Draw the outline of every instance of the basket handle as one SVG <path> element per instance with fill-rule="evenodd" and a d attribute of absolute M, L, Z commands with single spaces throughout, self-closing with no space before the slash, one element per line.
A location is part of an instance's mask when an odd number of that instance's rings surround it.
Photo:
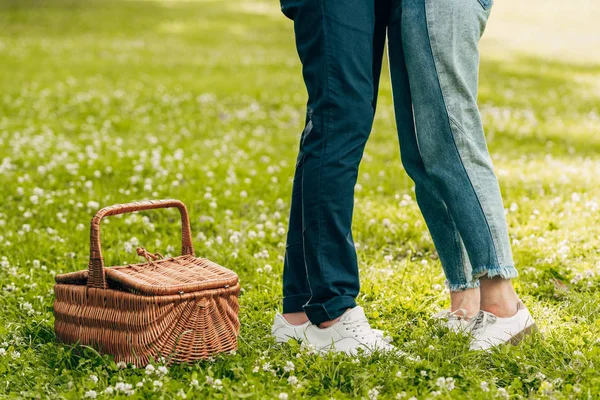
<path fill-rule="evenodd" d="M 175 207 L 179 209 L 181 215 L 182 229 L 182 255 L 194 255 L 189 218 L 186 206 L 181 201 L 172 199 L 166 200 L 152 200 L 123 204 L 118 204 L 103 208 L 97 212 L 91 221 L 90 236 L 90 249 L 89 272 L 87 286 L 97 288 L 107 289 L 104 267 L 104 261 L 102 256 L 100 238 L 100 224 L 103 218 L 108 216 L 134 212 L 136 211 Z"/>

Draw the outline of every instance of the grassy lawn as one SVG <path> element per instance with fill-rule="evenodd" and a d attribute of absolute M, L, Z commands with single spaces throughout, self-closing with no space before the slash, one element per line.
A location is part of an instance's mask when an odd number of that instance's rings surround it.
<path fill-rule="evenodd" d="M 281 300 L 281 276 L 292 180 L 306 99 L 290 21 L 280 13 L 277 1 L 40 1 L 0 0 L 0 398 L 151 398 L 352 398 L 599 398 L 600 387 L 600 60 L 586 57 L 599 49 L 586 32 L 580 60 L 572 50 L 564 57 L 544 45 L 562 36 L 560 28 L 539 39 L 540 47 L 527 35 L 529 49 L 501 47 L 507 30 L 519 26 L 506 10 L 518 0 L 498 0 L 498 20 L 490 19 L 490 35 L 482 45 L 480 103 L 491 152 L 501 184 L 518 271 L 517 290 L 536 317 L 544 338 L 532 337 L 518 347 L 502 347 L 487 355 L 468 351 L 468 340 L 436 325 L 429 316 L 449 304 L 440 263 L 414 197 L 413 184 L 402 169 L 394 121 L 388 72 L 384 72 L 376 121 L 361 164 L 354 216 L 354 235 L 360 263 L 362 288 L 358 301 L 366 309 L 373 326 L 388 331 L 407 357 L 350 358 L 340 355 L 318 356 L 302 350 L 298 344 L 276 345 L 270 337 L 271 319 Z M 99 207 L 150 198 L 180 198 L 189 208 L 197 256 L 207 257 L 239 273 L 241 285 L 239 351 L 191 365 L 174 365 L 164 369 L 120 368 L 107 356 L 101 357 L 92 350 L 58 344 L 53 329 L 53 275 L 87 268 L 90 219 Z M 102 241 L 107 265 L 141 261 L 130 248 L 138 243 L 149 250 L 175 255 L 179 244 L 177 212 L 171 210 L 108 218 L 104 223 Z M 581 26 L 598 26 L 592 11 L 582 14 Z"/>

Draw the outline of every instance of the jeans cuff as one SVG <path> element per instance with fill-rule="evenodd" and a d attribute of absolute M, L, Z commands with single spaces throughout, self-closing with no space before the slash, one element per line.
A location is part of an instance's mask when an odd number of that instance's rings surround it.
<path fill-rule="evenodd" d="M 352 308 L 356 306 L 355 298 L 350 296 L 337 296 L 323 303 L 308 304 L 303 306 L 303 308 L 306 313 L 308 318 L 313 324 L 317 324 L 335 319 L 344 313 L 348 308 Z"/>
<path fill-rule="evenodd" d="M 478 279 L 486 275 L 488 278 L 492 278 L 496 276 L 499 276 L 505 279 L 509 279 L 517 277 L 518 273 L 516 269 L 512 266 L 507 266 L 503 267 L 499 266 L 492 266 L 494 267 L 489 267 L 481 269 L 478 269 L 478 271 L 473 270 L 473 278 Z"/>
<path fill-rule="evenodd" d="M 474 280 L 469 282 L 452 283 L 447 280 L 446 279 L 445 284 L 449 291 L 455 292 L 458 291 L 464 291 L 464 290 L 476 288 L 480 286 L 480 281 L 477 279 Z"/>
<path fill-rule="evenodd" d="M 285 313 L 303 312 L 303 305 L 307 303 L 311 296 L 310 292 L 305 294 L 302 294 L 286 296 L 283 299 L 283 308 L 282 312 Z"/>

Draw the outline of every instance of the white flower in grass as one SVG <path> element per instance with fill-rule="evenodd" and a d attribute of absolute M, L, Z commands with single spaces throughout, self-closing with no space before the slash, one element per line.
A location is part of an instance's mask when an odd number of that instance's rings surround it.
<path fill-rule="evenodd" d="M 489 392 L 489 386 L 488 382 L 484 381 L 482 381 L 481 380 L 480 385 L 481 390 L 485 392 Z"/>
<path fill-rule="evenodd" d="M 89 379 L 90 377 L 90 379 L 93 383 L 97 383 L 98 382 L 98 378 L 97 376 L 92 374 L 93 375 L 90 375 Z"/>
<path fill-rule="evenodd" d="M 162 376 L 166 375 L 168 372 L 168 371 L 167 367 L 163 366 L 159 366 L 157 370 L 157 375 Z"/>
<path fill-rule="evenodd" d="M 294 371 L 295 367 L 294 363 L 290 361 L 287 361 L 285 366 L 283 368 L 285 372 L 289 372 Z"/>
<path fill-rule="evenodd" d="M 500 398 L 508 399 L 509 397 L 509 395 L 505 388 L 498 388 L 496 394 L 497 397 L 502 397 Z"/>
<path fill-rule="evenodd" d="M 219 379 L 215 379 L 212 385 L 213 388 L 217 390 L 222 390 L 223 386 L 222 385 L 222 381 Z"/>
<path fill-rule="evenodd" d="M 113 390 L 112 386 L 109 386 L 105 388 L 104 393 L 108 395 L 112 395 L 114 392 L 114 388 Z"/>
<path fill-rule="evenodd" d="M 197 379 L 193 379 L 190 383 L 190 386 L 195 388 L 199 388 L 199 383 Z"/>
<path fill-rule="evenodd" d="M 154 373 L 155 372 L 155 368 L 152 364 L 148 364 L 145 369 L 145 373 L 148 375 L 150 375 Z"/>
<path fill-rule="evenodd" d="M 281 400 L 287 400 L 289 396 L 288 395 L 287 393 L 283 392 L 279 394 L 278 398 Z"/>
<path fill-rule="evenodd" d="M 93 390 L 88 390 L 90 391 L 85 392 L 85 396 L 83 397 L 88 398 L 95 399 L 97 396 L 97 392 Z"/>
<path fill-rule="evenodd" d="M 299 381 L 297 377 L 292 375 L 293 376 L 289 376 L 287 381 L 289 382 L 287 383 L 293 386 L 295 386 L 297 385 Z"/>
<path fill-rule="evenodd" d="M 127 367 L 127 364 L 123 361 L 119 361 L 116 365 L 118 369 L 123 369 Z"/>
<path fill-rule="evenodd" d="M 377 399 L 379 395 L 379 391 L 378 388 L 373 388 L 368 391 L 368 396 L 370 400 L 375 400 Z"/>
<path fill-rule="evenodd" d="M 12 354 L 13 359 L 15 359 L 19 358 L 21 354 L 19 354 L 21 353 L 17 351 L 13 351 Z"/>
<path fill-rule="evenodd" d="M 396 394 L 396 399 L 401 399 L 406 397 L 407 396 L 406 392 L 402 391 L 404 392 L 400 392 Z"/>
<path fill-rule="evenodd" d="M 144 386 L 144 382 L 142 381 L 141 381 L 137 383 L 136 386 L 136 387 L 140 388 Z"/>
<path fill-rule="evenodd" d="M 88 201 L 87 206 L 88 209 L 90 209 L 94 210 L 99 208 L 100 206 L 100 204 L 98 202 L 94 201 Z"/>
<path fill-rule="evenodd" d="M 6 349 L 2 348 L 0 348 L 0 356 L 6 356 L 7 352 Z"/>
<path fill-rule="evenodd" d="M 164 384 L 160 381 L 156 380 L 154 381 L 153 382 L 153 387 L 156 389 L 158 389 L 162 387 L 163 385 Z"/>
<path fill-rule="evenodd" d="M 264 271 L 268 273 L 272 272 L 272 266 L 270 264 L 266 264 L 264 267 Z"/>
<path fill-rule="evenodd" d="M 31 195 L 33 196 L 30 196 L 29 200 L 35 205 L 37 205 L 39 202 L 39 196 L 35 195 Z"/>

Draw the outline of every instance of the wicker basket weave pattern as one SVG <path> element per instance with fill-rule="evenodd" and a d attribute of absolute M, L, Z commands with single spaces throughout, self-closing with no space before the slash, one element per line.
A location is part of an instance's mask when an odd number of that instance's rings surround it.
<path fill-rule="evenodd" d="M 238 298 L 240 289 L 237 274 L 205 258 L 195 258 L 191 238 L 189 219 L 185 205 L 177 200 L 157 200 L 108 207 L 101 210 L 92 219 L 90 236 L 91 242 L 90 264 L 86 270 L 56 276 L 54 309 L 55 315 L 55 329 L 58 339 L 66 343 L 77 343 L 94 347 L 101 353 L 112 354 L 117 361 L 131 362 L 139 366 L 146 365 L 151 358 L 165 357 L 169 362 L 189 362 L 205 358 L 221 352 L 235 350 L 240 326 L 238 316 L 239 307 Z M 164 259 L 158 254 L 151 254 L 139 248 L 137 253 L 147 258 L 148 262 L 105 268 L 100 245 L 100 221 L 106 216 L 136 211 L 177 206 L 182 216 L 182 256 Z"/>

